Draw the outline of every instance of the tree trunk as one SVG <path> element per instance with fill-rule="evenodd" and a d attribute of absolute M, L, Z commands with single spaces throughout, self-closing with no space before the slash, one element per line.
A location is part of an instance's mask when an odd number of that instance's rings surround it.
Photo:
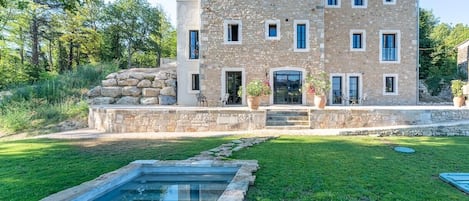
<path fill-rule="evenodd" d="M 67 70 L 71 70 L 72 69 L 74 56 L 73 47 L 74 44 L 72 40 L 70 40 L 69 45 L 69 56 L 68 54 L 69 58 L 68 59 Z"/>
<path fill-rule="evenodd" d="M 52 40 L 49 40 L 49 50 L 48 55 L 49 53 L 48 57 L 49 61 L 49 70 L 52 71 L 54 67 L 53 66 L 53 62 L 52 53 L 53 45 Z"/>
<path fill-rule="evenodd" d="M 78 44 L 76 50 L 76 59 L 75 57 L 76 65 L 79 66 L 80 64 L 80 59 L 81 55 L 80 44 Z"/>
<path fill-rule="evenodd" d="M 132 56 L 132 43 L 129 39 L 128 48 L 128 53 L 127 64 L 127 68 L 130 69 L 132 65 L 132 60 L 131 62 Z"/>
<path fill-rule="evenodd" d="M 38 70 L 39 66 L 39 37 L 38 20 L 36 15 L 33 15 L 32 23 L 31 24 L 32 50 L 32 55 L 31 62 L 35 69 Z"/>

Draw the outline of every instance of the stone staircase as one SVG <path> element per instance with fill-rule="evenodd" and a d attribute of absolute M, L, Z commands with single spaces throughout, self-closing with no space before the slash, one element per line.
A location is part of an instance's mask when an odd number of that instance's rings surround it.
<path fill-rule="evenodd" d="M 309 115 L 308 110 L 267 110 L 266 119 L 266 129 L 309 129 L 310 127 Z"/>

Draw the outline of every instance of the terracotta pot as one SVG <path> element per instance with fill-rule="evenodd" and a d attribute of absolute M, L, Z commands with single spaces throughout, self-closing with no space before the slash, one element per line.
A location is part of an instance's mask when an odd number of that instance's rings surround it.
<path fill-rule="evenodd" d="M 454 97 L 453 99 L 453 103 L 455 107 L 462 107 L 464 104 L 465 100 L 466 99 L 462 96 L 458 97 Z"/>
<path fill-rule="evenodd" d="M 249 96 L 247 97 L 248 107 L 252 110 L 257 110 L 259 108 L 260 102 L 260 97 L 258 96 Z"/>
<path fill-rule="evenodd" d="M 317 108 L 322 109 L 324 109 L 326 105 L 326 96 L 322 95 L 323 96 L 315 95 L 314 98 L 314 104 Z"/>

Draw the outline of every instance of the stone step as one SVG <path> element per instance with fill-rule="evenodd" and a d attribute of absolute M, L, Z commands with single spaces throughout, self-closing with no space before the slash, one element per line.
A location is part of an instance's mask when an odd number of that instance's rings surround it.
<path fill-rule="evenodd" d="M 270 116 L 308 116 L 308 112 L 306 111 L 267 111 L 267 115 Z"/>
<path fill-rule="evenodd" d="M 269 121 L 309 121 L 309 117 L 307 116 L 268 116 L 267 119 Z"/>
<path fill-rule="evenodd" d="M 309 122 L 307 121 L 290 122 L 280 121 L 268 121 L 267 123 L 266 121 L 266 126 L 309 126 Z"/>
<path fill-rule="evenodd" d="M 284 130 L 305 130 L 310 129 L 310 126 L 266 126 L 265 129 L 269 129 Z"/>
<path fill-rule="evenodd" d="M 294 111 L 288 110 L 268 110 L 266 116 L 266 126 L 268 127 L 272 127 L 276 129 L 282 129 L 283 127 L 287 127 L 290 129 L 295 129 L 295 127 L 299 127 L 299 129 L 305 128 L 309 128 L 310 123 L 309 120 L 309 115 L 307 110 L 298 110 Z"/>

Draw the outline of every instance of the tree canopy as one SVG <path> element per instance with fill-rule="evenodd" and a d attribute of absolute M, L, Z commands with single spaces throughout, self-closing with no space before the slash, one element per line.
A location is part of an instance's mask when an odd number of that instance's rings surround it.
<path fill-rule="evenodd" d="M 162 57 L 176 57 L 176 30 L 171 25 L 165 14 L 160 7 L 153 7 L 145 0 L 117 0 L 106 4 L 104 0 L 0 0 L 0 89 L 10 84 L 39 80 L 44 73 L 55 72 L 61 72 L 74 69 L 77 65 L 100 62 L 115 62 L 122 68 L 141 67 L 157 67 Z"/>

